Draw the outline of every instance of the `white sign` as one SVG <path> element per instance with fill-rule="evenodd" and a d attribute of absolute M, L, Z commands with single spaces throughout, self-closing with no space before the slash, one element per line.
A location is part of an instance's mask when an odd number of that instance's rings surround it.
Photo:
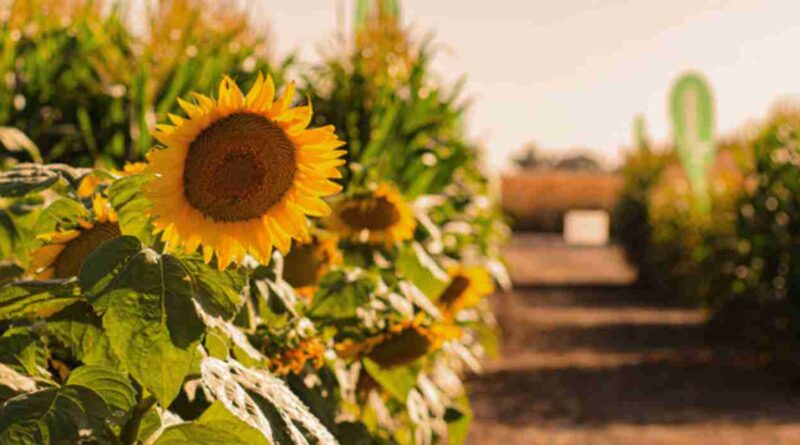
<path fill-rule="evenodd" d="M 602 246 L 607 244 L 609 240 L 609 216 L 607 212 L 602 210 L 573 210 L 566 212 L 564 217 L 563 232 L 564 242 L 568 245 L 595 246 Z"/>

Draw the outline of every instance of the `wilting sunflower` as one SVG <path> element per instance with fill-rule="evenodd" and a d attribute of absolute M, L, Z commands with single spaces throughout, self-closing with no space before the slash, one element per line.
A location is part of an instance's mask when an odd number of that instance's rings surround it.
<path fill-rule="evenodd" d="M 494 283 L 491 277 L 485 269 L 473 266 L 471 267 L 459 265 L 448 269 L 448 274 L 451 279 L 450 283 L 440 295 L 437 301 L 438 306 L 447 314 L 452 315 L 463 309 L 475 306 L 484 297 L 494 292 Z"/>
<path fill-rule="evenodd" d="M 338 248 L 338 238 L 334 235 L 320 231 L 312 234 L 307 241 L 294 241 L 291 249 L 284 258 L 283 277 L 295 290 L 298 294 L 308 299 L 312 297 L 316 290 L 319 279 L 334 266 L 342 263 L 343 259 L 342 255 Z"/>
<path fill-rule="evenodd" d="M 387 183 L 381 183 L 374 192 L 361 193 L 341 200 L 334 205 L 334 210 L 329 221 L 329 227 L 345 238 L 357 241 L 389 245 L 412 238 L 416 225 L 412 210 L 395 187 Z"/>
<path fill-rule="evenodd" d="M 365 357 L 371 359 L 383 368 L 389 368 L 409 364 L 437 349 L 446 341 L 458 337 L 461 331 L 457 326 L 444 322 L 436 322 L 429 326 L 423 326 L 423 316 L 417 316 L 413 320 L 409 320 L 393 325 L 385 331 L 357 343 L 349 341 L 337 345 L 338 352 L 341 358 Z"/>
<path fill-rule="evenodd" d="M 217 100 L 195 93 L 196 104 L 178 100 L 188 118 L 169 115 L 173 125 L 158 125 L 155 137 L 167 147 L 149 152 L 147 173 L 155 174 L 155 178 L 144 189 L 145 196 L 151 201 L 156 234 L 161 232 L 169 250 L 180 249 L 192 253 L 201 245 L 205 261 L 209 262 L 214 254 L 221 269 L 249 253 L 264 264 L 268 262 L 274 245 L 285 254 L 291 246 L 291 239 L 307 239 L 307 216 L 326 216 L 331 211 L 321 197 L 339 192 L 341 187 L 329 179 L 342 177 L 337 167 L 343 164 L 343 150 L 336 150 L 345 143 L 337 139 L 332 126 L 308 129 L 312 114 L 311 105 L 289 108 L 296 88 L 291 82 L 282 97 L 274 101 L 274 87 L 271 77 L 259 76 L 253 87 L 245 96 L 230 78 L 225 77 L 220 84 Z"/>
<path fill-rule="evenodd" d="M 38 237 L 48 243 L 33 252 L 29 272 L 36 275 L 37 279 L 62 278 L 77 276 L 84 261 L 100 244 L 122 235 L 117 220 L 117 215 L 110 206 L 107 200 L 96 194 L 92 203 L 94 218 L 90 219 L 78 219 L 76 228 L 41 235 Z"/>

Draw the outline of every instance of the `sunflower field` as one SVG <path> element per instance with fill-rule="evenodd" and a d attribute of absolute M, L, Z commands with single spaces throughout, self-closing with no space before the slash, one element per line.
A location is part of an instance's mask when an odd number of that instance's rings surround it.
<path fill-rule="evenodd" d="M 252 31 L 244 15 L 198 0 L 169 0 L 147 10 L 146 32 L 131 32 L 123 3 L 17 1 L 3 5 L 0 28 L 4 88 L 0 93 L 0 143 L 3 147 L 0 199 L 0 443 L 17 444 L 456 444 L 464 442 L 472 416 L 463 374 L 479 371 L 481 357 L 496 350 L 497 330 L 487 296 L 509 283 L 498 251 L 508 233 L 479 165 L 481 149 L 465 135 L 459 85 L 442 84 L 429 67 L 436 50 L 429 39 L 417 39 L 400 23 L 395 2 L 360 2 L 353 38 L 339 43 L 330 57 L 317 64 L 299 65 L 291 58 L 274 63 L 265 36 Z"/>

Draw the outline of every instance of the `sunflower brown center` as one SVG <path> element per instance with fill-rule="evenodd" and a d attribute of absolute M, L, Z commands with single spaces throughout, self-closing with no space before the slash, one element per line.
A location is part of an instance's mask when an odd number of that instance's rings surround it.
<path fill-rule="evenodd" d="M 190 145 L 185 163 L 184 176 L 184 194 L 189 204 L 207 216 L 217 221 L 241 221 L 259 217 L 276 204 L 291 187 L 297 167 L 294 146 L 280 127 L 266 117 L 251 113 L 241 112 L 232 114 L 215 122 L 200 132 Z"/>
<path fill-rule="evenodd" d="M 470 286 L 470 279 L 462 276 L 458 275 L 454 277 L 449 285 L 439 297 L 439 302 L 444 305 L 449 306 L 460 298 L 465 290 Z"/>
<path fill-rule="evenodd" d="M 374 347 L 367 355 L 367 357 L 379 364 L 382 368 L 389 368 L 410 363 L 421 357 L 427 353 L 431 345 L 430 339 L 416 328 L 407 328 L 399 333 L 392 336 L 388 339 Z"/>
<path fill-rule="evenodd" d="M 89 255 L 93 251 L 100 245 L 105 242 L 122 235 L 118 223 L 97 223 L 93 228 L 86 230 L 81 230 L 81 234 L 68 242 L 53 262 L 54 274 L 54 278 L 66 278 L 78 275 L 83 262 Z"/>
<path fill-rule="evenodd" d="M 299 245 L 295 243 L 290 251 L 284 258 L 284 265 L 283 276 L 286 281 L 295 288 L 313 285 L 316 284 L 319 270 L 321 266 L 318 256 L 315 253 L 315 246 L 312 244 L 305 244 Z"/>
<path fill-rule="evenodd" d="M 379 230 L 386 229 L 397 223 L 400 219 L 400 212 L 394 204 L 384 197 L 378 197 L 376 198 L 363 198 L 358 200 L 343 210 L 340 214 L 341 219 L 351 227 L 357 230 Z"/>

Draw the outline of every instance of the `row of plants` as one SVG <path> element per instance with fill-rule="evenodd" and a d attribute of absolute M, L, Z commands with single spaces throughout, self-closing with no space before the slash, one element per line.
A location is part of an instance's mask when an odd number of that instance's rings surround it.
<path fill-rule="evenodd" d="M 623 167 L 625 186 L 614 216 L 616 233 L 631 260 L 640 266 L 640 281 L 654 290 L 651 295 L 709 308 L 712 312 L 712 326 L 727 339 L 737 338 L 749 345 L 787 352 L 792 350 L 800 338 L 800 314 L 796 295 L 800 289 L 800 162 L 800 114 L 792 104 L 781 104 L 759 122 L 747 124 L 734 135 L 714 140 L 714 150 L 708 167 L 702 171 L 707 184 L 699 195 L 674 146 L 654 147 L 640 136 L 637 148 L 628 154 Z"/>
<path fill-rule="evenodd" d="M 400 25 L 395 1 L 360 5 L 356 36 L 320 65 L 298 69 L 301 84 L 280 81 L 282 69 L 229 71 L 230 76 L 203 70 L 219 82 L 213 91 L 200 85 L 195 69 L 176 62 L 175 71 L 191 70 L 172 98 L 160 97 L 157 124 L 138 133 L 125 130 L 125 152 L 117 152 L 102 124 L 106 108 L 87 105 L 97 150 L 74 148 L 74 157 L 60 158 L 58 144 L 30 135 L 42 158 L 66 163 L 23 162 L 32 151 L 9 151 L 1 182 L 0 268 L 0 443 L 218 444 L 358 444 L 463 443 L 472 417 L 463 373 L 479 370 L 479 359 L 496 348 L 496 327 L 487 296 L 508 280 L 497 250 L 507 234 L 479 167 L 479 149 L 463 132 L 464 107 L 457 88 L 439 84 L 430 71 L 431 40 L 414 38 Z M 73 71 L 99 72 L 91 56 L 76 54 L 56 78 Z M 86 16 L 82 25 L 108 33 L 116 9 Z M 180 30 L 203 7 L 199 2 L 174 2 L 189 11 L 172 17 Z M 219 48 L 241 40 L 241 36 L 197 34 Z M 35 117 L 19 117 L 10 123 L 27 133 L 40 124 Z M 138 52 L 125 59 L 141 72 L 154 69 Z M 91 92 L 76 84 L 59 87 L 64 98 Z M 208 65 L 230 67 L 225 55 L 208 55 Z M 76 22 L 51 24 L 66 35 L 75 35 Z M 121 115 L 120 129 L 137 125 L 138 114 Z M 176 42 L 173 54 L 185 53 L 194 43 Z M 131 89 L 119 101 L 139 101 Z M 276 66 L 258 58 L 256 66 Z"/>

